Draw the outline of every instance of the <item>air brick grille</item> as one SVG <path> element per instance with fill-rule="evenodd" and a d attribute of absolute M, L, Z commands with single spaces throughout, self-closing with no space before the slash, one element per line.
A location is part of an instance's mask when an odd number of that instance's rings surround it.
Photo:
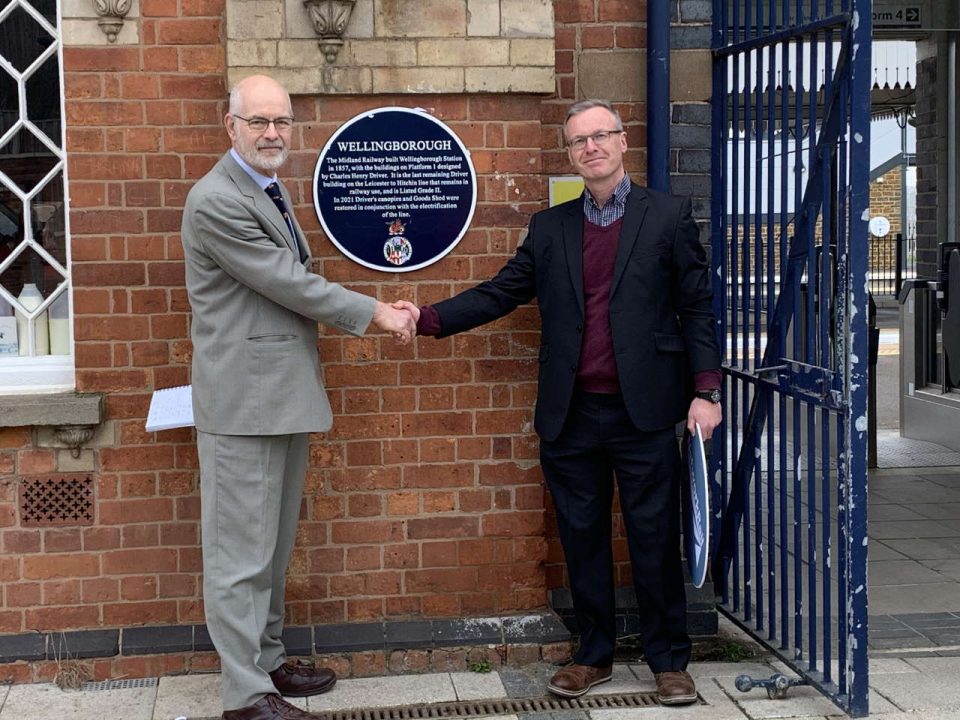
<path fill-rule="evenodd" d="M 93 480 L 90 476 L 79 474 L 60 474 L 46 476 L 22 478 L 20 484 L 20 512 L 21 526 L 28 527 L 91 525 L 94 520 L 95 501 Z"/>

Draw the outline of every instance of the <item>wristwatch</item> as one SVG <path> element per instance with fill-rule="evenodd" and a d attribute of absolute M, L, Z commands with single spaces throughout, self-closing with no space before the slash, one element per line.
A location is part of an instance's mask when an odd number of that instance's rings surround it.
<path fill-rule="evenodd" d="M 694 392 L 695 397 L 708 401 L 714 404 L 719 404 L 721 401 L 721 393 L 719 389 L 713 389 L 709 390 L 703 390 Z"/>

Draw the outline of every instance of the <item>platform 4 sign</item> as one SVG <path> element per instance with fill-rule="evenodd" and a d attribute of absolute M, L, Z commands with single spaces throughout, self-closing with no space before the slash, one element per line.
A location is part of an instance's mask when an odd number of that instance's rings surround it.
<path fill-rule="evenodd" d="M 874 29 L 881 30 L 910 29 L 922 29 L 929 20 L 928 9 L 923 2 L 886 2 L 879 0 L 874 3 L 872 15 Z"/>

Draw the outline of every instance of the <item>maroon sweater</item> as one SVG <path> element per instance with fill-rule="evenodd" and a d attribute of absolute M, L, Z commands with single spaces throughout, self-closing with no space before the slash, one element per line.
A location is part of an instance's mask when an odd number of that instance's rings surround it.
<path fill-rule="evenodd" d="M 584 219 L 583 258 L 583 270 L 584 312 L 583 337 L 577 375 L 577 387 L 586 392 L 601 393 L 618 393 L 620 389 L 609 320 L 609 300 L 616 254 L 622 223 L 622 218 L 603 228 Z M 434 336 L 441 332 L 440 316 L 432 306 L 426 305 L 422 308 L 416 331 L 419 335 Z M 698 391 L 720 388 L 722 375 L 718 369 L 694 373 L 694 389 Z"/>

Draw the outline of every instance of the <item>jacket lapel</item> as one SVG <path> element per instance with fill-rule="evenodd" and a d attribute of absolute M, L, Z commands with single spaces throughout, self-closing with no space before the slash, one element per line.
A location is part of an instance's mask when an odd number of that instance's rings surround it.
<path fill-rule="evenodd" d="M 616 256 L 613 280 L 611 285 L 610 298 L 614 296 L 625 269 L 631 253 L 639 237 L 642 226 L 648 207 L 648 198 L 645 190 L 640 186 L 633 184 L 627 199 Z"/>
<path fill-rule="evenodd" d="M 571 203 L 567 213 L 563 219 L 562 230 L 563 245 L 566 256 L 572 284 L 581 316 L 584 314 L 583 267 L 583 230 L 584 220 L 582 197 L 580 202 Z"/>
<path fill-rule="evenodd" d="M 299 258 L 299 250 L 296 246 L 285 221 L 282 215 L 272 200 L 234 159 L 229 152 L 221 160 L 223 166 L 242 194 L 248 197 L 258 211 L 264 214 L 284 240 L 288 248 Z M 283 183 L 279 183 L 288 208 L 292 208 L 289 195 Z M 293 218 L 294 227 L 299 231 L 297 220 Z"/>

